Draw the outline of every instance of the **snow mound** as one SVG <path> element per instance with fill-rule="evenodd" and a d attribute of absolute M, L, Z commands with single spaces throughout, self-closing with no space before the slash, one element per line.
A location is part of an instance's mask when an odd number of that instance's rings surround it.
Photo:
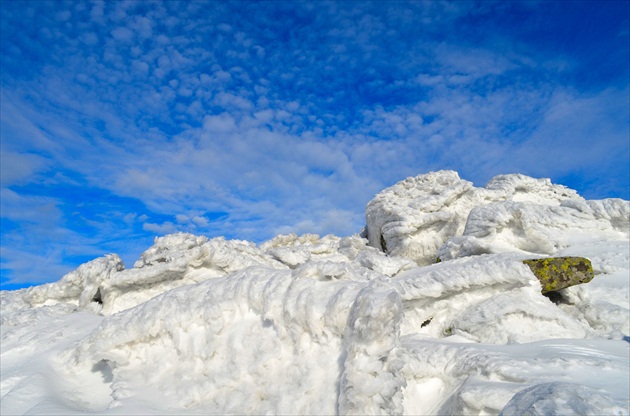
<path fill-rule="evenodd" d="M 408 179 L 380 193 L 367 207 L 367 238 L 284 234 L 261 244 L 181 233 L 159 237 L 129 270 L 117 255 L 111 254 L 86 263 L 57 282 L 14 292 L 0 291 L 1 328 L 0 414 L 543 414 L 629 414 L 630 394 L 630 243 L 627 200 L 586 201 L 567 188 L 521 175 L 501 175 L 479 189 L 448 170 Z M 590 282 L 542 296 L 540 283 L 522 260 L 547 255 L 589 257 L 596 277 Z"/>
<path fill-rule="evenodd" d="M 539 384 L 523 390 L 516 394 L 504 408 L 500 414 L 502 416 L 538 415 L 542 416 L 546 415 L 579 414 L 583 415 L 592 414 L 622 414 L 626 408 L 623 402 L 616 402 L 607 395 L 587 387 L 563 382 L 551 382 Z"/>

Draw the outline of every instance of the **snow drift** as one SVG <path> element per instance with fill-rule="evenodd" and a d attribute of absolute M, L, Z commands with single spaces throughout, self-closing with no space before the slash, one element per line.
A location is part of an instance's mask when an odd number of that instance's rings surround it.
<path fill-rule="evenodd" d="M 130 414 L 134 413 L 191 414 L 629 414 L 629 350 L 630 202 L 621 200 L 586 201 L 570 189 L 521 175 L 501 175 L 479 189 L 449 170 L 409 178 L 378 194 L 367 206 L 367 225 L 362 236 L 283 235 L 259 245 L 180 233 L 159 238 L 129 270 L 113 253 L 86 263 L 57 282 L 14 292 L 2 291 L 1 414 Z M 591 259 L 596 276 L 590 283 L 564 289 L 551 296 L 542 296 L 540 283 L 522 260 L 553 255 L 582 256 Z"/>

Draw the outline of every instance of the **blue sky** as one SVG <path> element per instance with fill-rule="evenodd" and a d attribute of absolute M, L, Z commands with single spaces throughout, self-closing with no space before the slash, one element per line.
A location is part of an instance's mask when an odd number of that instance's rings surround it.
<path fill-rule="evenodd" d="M 588 199 L 630 198 L 629 1 L 566 1 L 285 2 L 1 1 L 1 283 L 4 290 L 56 280 L 85 261 L 112 252 L 119 254 L 129 268 L 156 236 L 178 231 L 261 242 L 279 233 L 355 234 L 364 226 L 364 206 L 378 191 L 406 177 L 440 169 L 453 169 L 480 187 L 496 174 L 519 172 L 569 186 Z"/>

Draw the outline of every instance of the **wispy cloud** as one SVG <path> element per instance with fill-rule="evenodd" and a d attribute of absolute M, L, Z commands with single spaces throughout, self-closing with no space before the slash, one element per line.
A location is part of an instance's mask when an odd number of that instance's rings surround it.
<path fill-rule="evenodd" d="M 2 282 L 35 282 L 55 280 L 61 271 L 73 268 L 84 258 L 115 251 L 129 264 L 159 234 L 181 231 L 261 241 L 281 232 L 350 234 L 361 230 L 364 206 L 377 191 L 407 176 L 442 168 L 456 169 L 466 178 L 481 184 L 499 173 L 517 171 L 560 181 L 593 198 L 628 195 L 628 30 L 627 3 L 577 4 L 569 17 L 563 5 L 549 2 L 470 3 L 466 2 L 92 2 L 2 2 L 2 143 Z M 589 28 L 590 38 L 578 31 L 588 15 L 598 24 Z M 580 44 L 569 43 L 573 33 Z"/>

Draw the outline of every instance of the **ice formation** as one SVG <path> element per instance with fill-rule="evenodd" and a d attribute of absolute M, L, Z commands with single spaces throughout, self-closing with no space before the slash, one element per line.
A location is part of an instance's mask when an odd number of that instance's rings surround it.
<path fill-rule="evenodd" d="M 621 200 L 587 201 L 568 188 L 520 175 L 501 175 L 479 189 L 449 170 L 409 178 L 379 193 L 366 207 L 367 227 L 362 236 L 283 235 L 261 244 L 179 233 L 157 238 L 131 269 L 125 269 L 119 256 L 111 254 L 86 263 L 54 283 L 12 292 L 2 291 L 0 413 L 5 414 L 475 414 L 629 414 L 630 256 L 630 202 Z M 541 295 L 541 285 L 522 259 L 552 256 L 587 256 L 597 276 L 589 283 L 561 290 L 553 298 Z"/>

